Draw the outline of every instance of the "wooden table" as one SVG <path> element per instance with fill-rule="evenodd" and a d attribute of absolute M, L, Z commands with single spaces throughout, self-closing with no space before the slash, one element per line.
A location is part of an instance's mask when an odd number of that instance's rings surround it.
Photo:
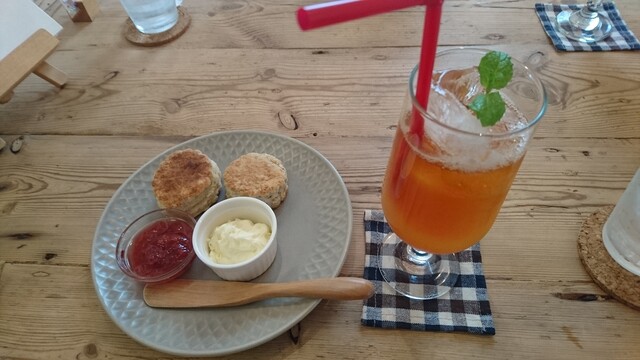
<path fill-rule="evenodd" d="M 93 23 L 73 23 L 57 0 L 37 0 L 63 27 L 60 45 L 49 61 L 69 75 L 68 85 L 61 91 L 33 76 L 16 88 L 13 100 L 0 108 L 0 136 L 9 144 L 20 138 L 23 144 L 16 154 L 7 147 L 0 153 L 0 358 L 41 359 L 167 358 L 127 337 L 109 318 L 99 303 L 90 277 L 92 237 L 102 211 L 116 189 L 140 166 L 171 146 L 194 137 L 224 130 L 255 129 L 279 133 L 301 140 L 323 153 L 339 171 L 347 185 L 353 207 L 354 230 L 342 276 L 362 276 L 364 259 L 363 210 L 380 208 L 380 187 L 409 70 L 418 59 L 424 9 L 415 8 L 309 32 L 299 32 L 294 15 L 296 8 L 312 1 L 184 0 L 192 16 L 191 28 L 176 41 L 155 49 L 132 46 L 120 34 L 126 15 L 117 0 L 102 0 L 101 13 Z M 294 344 L 286 333 L 267 343 L 228 358 L 353 359 L 436 358 L 537 359 L 640 359 L 640 313 L 606 296 L 583 269 L 575 243 L 582 222 L 593 210 L 615 203 L 640 163 L 640 52 L 560 53 L 554 50 L 534 13 L 532 0 L 497 1 L 446 0 L 440 38 L 441 47 L 468 45 L 504 50 L 538 70 L 548 89 L 550 105 L 493 229 L 482 243 L 484 265 L 497 333 L 494 337 L 465 334 L 383 330 L 360 325 L 361 302 L 324 301 L 301 323 L 300 343 Z M 640 1 L 618 1 L 623 16 L 635 33 L 640 35 Z"/>

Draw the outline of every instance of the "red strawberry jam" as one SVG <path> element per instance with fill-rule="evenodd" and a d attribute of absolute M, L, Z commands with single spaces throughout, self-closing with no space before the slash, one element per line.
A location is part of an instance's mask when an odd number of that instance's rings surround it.
<path fill-rule="evenodd" d="M 185 260 L 190 257 L 193 259 L 193 254 L 192 239 L 193 227 L 183 220 L 175 218 L 158 220 L 144 228 L 135 235 L 128 252 L 128 260 L 133 272 L 142 277 L 157 277 L 170 273 L 180 267 Z M 177 277 L 187 270 L 189 266 L 185 266 L 182 270 L 172 276 L 167 280 Z"/>

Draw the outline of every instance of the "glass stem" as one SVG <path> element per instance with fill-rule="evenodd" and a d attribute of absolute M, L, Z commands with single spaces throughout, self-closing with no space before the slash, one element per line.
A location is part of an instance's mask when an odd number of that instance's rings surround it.
<path fill-rule="evenodd" d="M 410 262 L 417 265 L 422 266 L 427 266 L 433 273 L 437 272 L 440 266 L 440 257 L 437 255 L 417 249 L 407 244 L 406 248 L 405 259 Z"/>
<path fill-rule="evenodd" d="M 580 14 L 583 18 L 588 19 L 593 19 L 597 17 L 598 15 L 598 11 L 599 1 L 593 1 L 589 0 L 591 1 L 587 1 L 587 5 L 585 6 L 580 10 Z"/>
<path fill-rule="evenodd" d="M 601 0 L 593 1 L 595 0 L 588 0 L 587 2 L 587 6 L 583 7 L 583 11 L 586 10 L 589 12 L 593 13 L 597 13 L 598 9 L 598 7 L 600 4 Z M 593 17 L 597 16 L 598 15 L 594 15 Z"/>

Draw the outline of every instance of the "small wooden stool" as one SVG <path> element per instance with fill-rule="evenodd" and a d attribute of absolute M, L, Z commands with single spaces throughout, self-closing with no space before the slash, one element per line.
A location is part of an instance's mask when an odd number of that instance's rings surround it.
<path fill-rule="evenodd" d="M 41 9 L 31 0 L 12 0 L 3 3 L 0 13 L 0 104 L 8 102 L 12 98 L 14 88 L 32 72 L 59 88 L 63 87 L 67 80 L 66 74 L 50 65 L 46 60 L 60 42 L 55 36 L 62 30 L 62 26 Z"/>
<path fill-rule="evenodd" d="M 61 0 L 62 4 L 67 11 L 73 22 L 92 22 L 99 12 L 100 10 L 97 0 Z"/>
<path fill-rule="evenodd" d="M 60 41 L 44 29 L 39 29 L 25 41 L 0 61 L 0 104 L 8 102 L 12 98 L 14 88 L 32 72 L 57 87 L 62 88 L 67 81 L 67 75 L 63 72 L 49 64 L 46 59 L 53 51 Z"/>

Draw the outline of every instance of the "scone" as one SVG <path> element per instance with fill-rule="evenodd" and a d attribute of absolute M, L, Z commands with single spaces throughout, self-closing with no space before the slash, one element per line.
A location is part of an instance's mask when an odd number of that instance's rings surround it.
<path fill-rule="evenodd" d="M 217 200 L 221 187 L 221 171 L 215 162 L 198 150 L 190 149 L 185 149 L 173 153 L 163 160 L 156 171 L 152 183 L 153 190 L 160 208 L 176 208 L 189 213 L 195 217 L 210 207 Z"/>
<path fill-rule="evenodd" d="M 242 196 L 258 198 L 266 203 L 272 208 L 277 208 L 286 197 L 288 189 L 288 182 L 286 170 L 281 161 L 277 158 L 269 154 L 253 153 L 243 155 L 231 162 L 224 172 L 224 181 L 227 198 Z"/>

